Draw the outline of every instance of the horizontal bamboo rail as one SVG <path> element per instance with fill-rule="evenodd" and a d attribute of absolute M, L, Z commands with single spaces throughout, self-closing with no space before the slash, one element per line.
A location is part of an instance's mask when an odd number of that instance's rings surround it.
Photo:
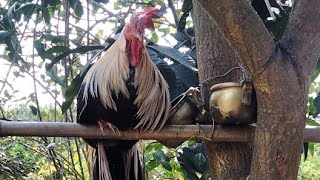
<path fill-rule="evenodd" d="M 86 138 L 109 139 L 136 140 L 140 139 L 144 140 L 148 140 L 152 139 L 157 140 L 190 140 L 188 139 L 232 142 L 253 142 L 254 136 L 255 126 L 251 125 L 243 126 L 215 126 L 213 131 L 213 125 L 173 125 L 165 126 L 161 131 L 151 132 L 150 131 L 142 132 L 132 130 L 126 131 L 119 131 L 115 133 L 107 128 L 102 132 L 98 126 L 86 126 L 75 123 L 51 122 L 41 122 L 19 121 L 8 121 L 0 120 L 0 136 L 35 136 L 58 137 L 82 137 Z M 320 127 L 315 127 L 307 126 L 304 131 L 304 142 L 320 142 Z"/>

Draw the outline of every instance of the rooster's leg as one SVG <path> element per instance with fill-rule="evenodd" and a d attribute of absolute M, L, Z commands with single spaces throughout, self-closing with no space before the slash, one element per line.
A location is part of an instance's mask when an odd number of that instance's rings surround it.
<path fill-rule="evenodd" d="M 101 131 L 102 131 L 102 134 L 104 132 L 104 128 L 107 126 L 108 127 L 112 130 L 115 135 L 117 130 L 118 131 L 119 131 L 117 127 L 110 123 L 103 120 L 100 120 L 97 122 L 99 126 Z"/>

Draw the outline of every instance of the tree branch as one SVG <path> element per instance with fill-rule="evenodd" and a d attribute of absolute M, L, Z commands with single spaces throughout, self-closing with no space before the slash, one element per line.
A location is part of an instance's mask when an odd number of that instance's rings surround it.
<path fill-rule="evenodd" d="M 271 35 L 265 27 L 262 21 L 251 5 L 249 4 L 247 0 L 199 0 L 202 7 L 208 14 L 219 29 L 240 58 L 241 61 L 249 71 L 251 75 L 252 74 L 262 67 L 266 61 L 269 57 L 275 46 L 275 43 Z"/>
<path fill-rule="evenodd" d="M 168 0 L 168 5 L 170 8 L 172 12 L 174 19 L 176 25 L 177 25 L 179 21 L 179 17 L 176 9 L 172 1 L 173 0 Z"/>
<path fill-rule="evenodd" d="M 0 120 L 0 136 L 35 136 L 58 137 L 78 137 L 102 139 L 111 139 L 134 140 L 142 139 L 145 140 L 153 139 L 160 140 L 188 140 L 192 139 L 199 140 L 207 140 L 221 142 L 252 142 L 254 137 L 255 128 L 253 125 L 243 126 L 215 126 L 213 130 L 211 125 L 172 125 L 166 126 L 160 131 L 151 131 L 141 132 L 132 130 L 126 131 L 120 131 L 115 133 L 111 130 L 107 129 L 102 132 L 98 126 L 87 126 L 75 123 L 55 122 L 41 122 L 19 121 L 8 121 Z M 307 126 L 304 131 L 304 138 L 305 142 L 320 142 L 320 127 L 315 127 Z"/>
<path fill-rule="evenodd" d="M 320 48 L 320 22 L 319 24 L 320 12 L 319 10 L 320 6 L 320 0 L 311 0 L 307 1 L 303 0 L 296 0 L 294 5 L 293 10 L 290 16 L 288 24 L 281 41 L 282 43 L 287 49 L 303 67 L 302 72 L 306 72 L 310 76 L 319 56 Z"/>

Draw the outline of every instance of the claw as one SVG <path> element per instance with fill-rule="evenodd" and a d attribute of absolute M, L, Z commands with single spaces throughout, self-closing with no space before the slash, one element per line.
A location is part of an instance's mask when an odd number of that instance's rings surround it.
<path fill-rule="evenodd" d="M 110 128 L 113 132 L 115 134 L 119 131 L 117 127 L 110 123 L 103 120 L 100 120 L 97 122 L 99 126 L 101 131 L 102 131 L 102 134 L 104 132 L 104 128 L 106 127 Z"/>
<path fill-rule="evenodd" d="M 97 122 L 102 133 L 104 134 L 104 127 L 106 126 L 106 122 L 102 120 L 101 120 L 97 121 Z"/>
<path fill-rule="evenodd" d="M 117 127 L 112 124 L 107 122 L 108 123 L 106 123 L 108 127 L 112 130 L 115 135 L 117 130 L 117 133 L 119 131 Z"/>

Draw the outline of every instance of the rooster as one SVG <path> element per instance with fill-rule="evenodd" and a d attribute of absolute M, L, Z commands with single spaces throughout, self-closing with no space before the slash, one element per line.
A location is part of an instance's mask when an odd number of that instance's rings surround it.
<path fill-rule="evenodd" d="M 120 130 L 136 129 L 142 131 L 150 130 L 150 131 L 162 129 L 168 117 L 170 108 L 170 100 L 168 86 L 166 82 L 157 68 L 153 63 L 145 48 L 143 35 L 145 29 L 154 29 L 153 18 L 159 18 L 157 8 L 152 7 L 145 9 L 141 12 L 133 14 L 129 21 L 124 27 L 119 37 L 114 43 L 97 61 L 88 71 L 83 81 L 77 97 L 77 122 L 82 124 L 91 125 L 98 124 L 102 132 L 105 127 L 111 128 L 114 132 Z M 93 170 L 93 178 L 103 180 L 105 179 L 122 180 L 144 179 L 143 169 L 139 162 L 139 154 L 136 147 L 137 141 L 127 140 L 110 140 L 84 139 L 88 144 L 96 149 L 95 166 Z"/>

